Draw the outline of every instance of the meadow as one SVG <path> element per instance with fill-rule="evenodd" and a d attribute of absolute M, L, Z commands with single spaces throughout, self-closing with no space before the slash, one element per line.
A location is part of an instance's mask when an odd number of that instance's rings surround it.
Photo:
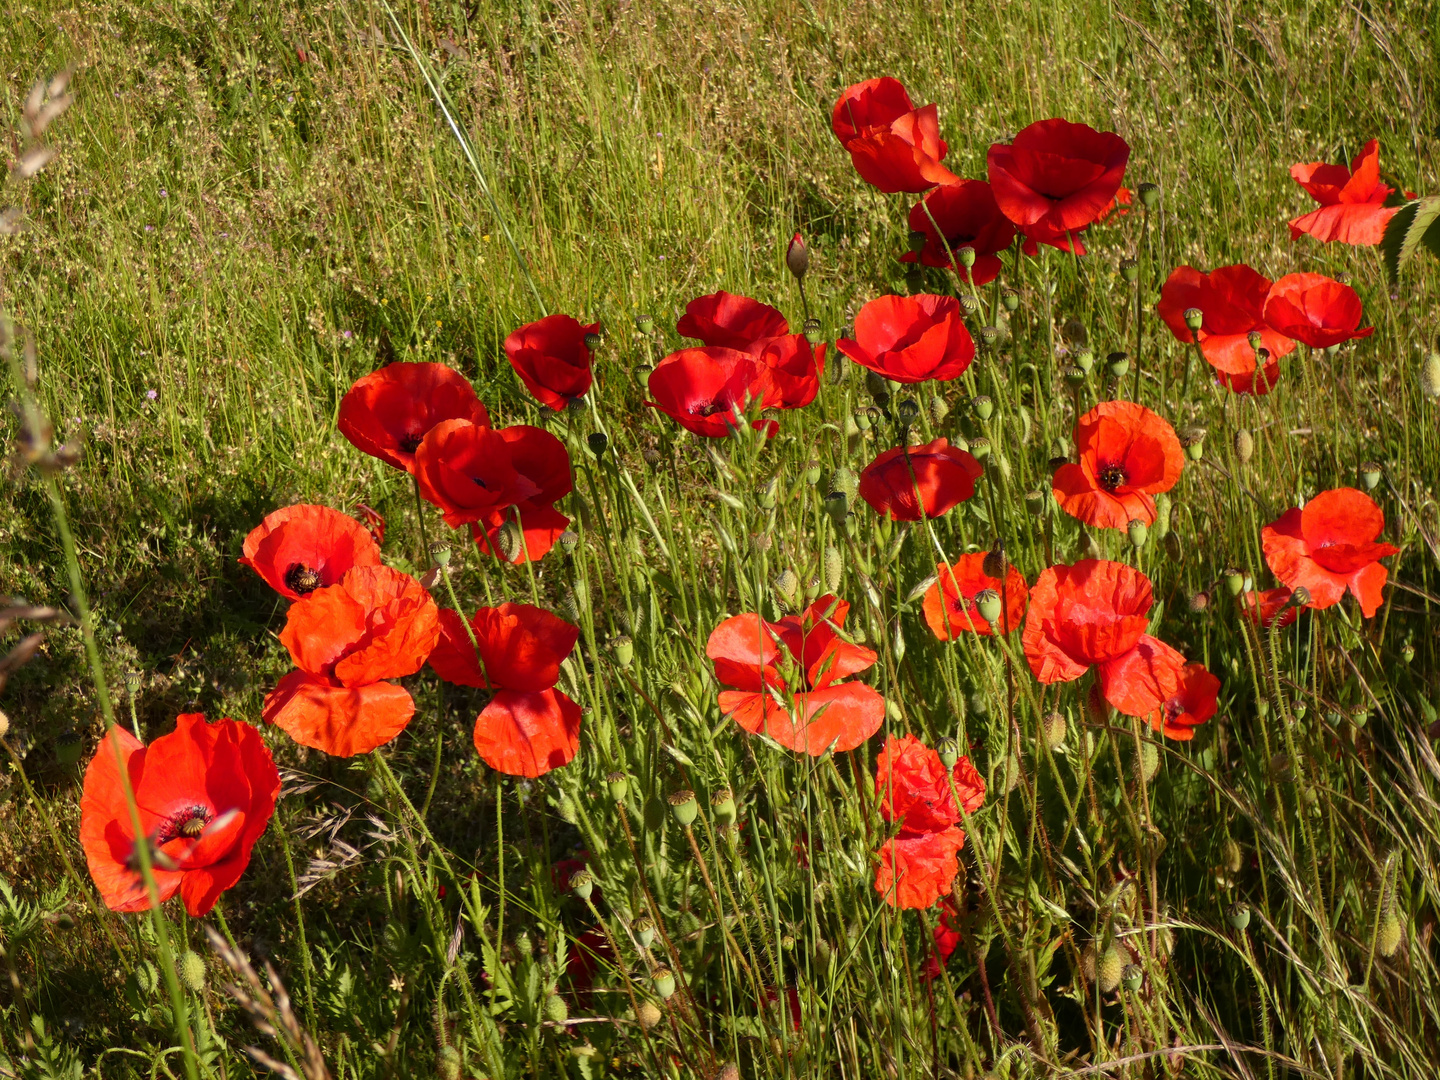
<path fill-rule="evenodd" d="M 0 26 L 7 175 L 0 189 L 0 425 L 7 457 L 0 539 L 0 1077 L 799 1077 L 1432 1078 L 1440 1072 L 1440 517 L 1440 274 L 1424 244 L 1392 275 L 1377 241 L 1398 205 L 1440 192 L 1435 2 L 692 0 L 384 0 L 17 3 Z"/>

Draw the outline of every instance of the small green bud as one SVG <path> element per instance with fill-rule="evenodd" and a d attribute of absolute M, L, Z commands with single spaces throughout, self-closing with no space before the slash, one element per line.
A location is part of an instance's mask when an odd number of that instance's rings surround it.
<path fill-rule="evenodd" d="M 773 583 L 774 590 L 787 605 L 793 605 L 800 585 L 799 579 L 793 570 L 787 567 L 778 574 Z"/>
<path fill-rule="evenodd" d="M 547 1020 L 556 1025 L 564 1025 L 568 1019 L 568 1007 L 564 999 L 557 994 L 551 994 L 546 1000 L 544 1006 L 544 1014 Z"/>
<path fill-rule="evenodd" d="M 947 737 L 939 740 L 936 747 L 939 758 L 947 770 L 952 769 L 958 760 L 960 755 L 957 741 L 953 738 Z"/>
<path fill-rule="evenodd" d="M 1153 210 L 1157 208 L 1160 200 L 1160 188 L 1156 184 L 1148 182 L 1139 183 L 1137 190 L 1142 207 L 1146 210 Z"/>
<path fill-rule="evenodd" d="M 512 518 L 505 521 L 499 529 L 497 546 L 505 560 L 513 563 L 520 559 L 525 548 L 523 533 L 520 525 Z"/>
<path fill-rule="evenodd" d="M 1383 475 L 1381 465 L 1372 461 L 1366 461 L 1360 466 L 1359 475 L 1361 486 L 1367 491 L 1373 491 L 1379 484 Z"/>
<path fill-rule="evenodd" d="M 1193 307 L 1185 310 L 1183 315 L 1187 328 L 1193 332 L 1197 332 L 1203 327 L 1203 312 L 1198 308 Z"/>
<path fill-rule="evenodd" d="M 656 937 L 656 925 L 650 917 L 642 915 L 632 922 L 631 929 L 641 949 L 649 949 Z"/>
<path fill-rule="evenodd" d="M 1158 749 L 1154 743 L 1147 740 L 1140 742 L 1137 757 L 1137 770 L 1143 777 L 1147 784 L 1152 781 L 1158 772 L 1160 763 L 1160 757 Z"/>
<path fill-rule="evenodd" d="M 1162 492 L 1155 495 L 1155 521 L 1153 525 L 1154 532 L 1157 538 L 1163 540 L 1170 530 L 1172 505 L 1168 493 Z"/>
<path fill-rule="evenodd" d="M 1121 982 L 1126 991 L 1133 993 L 1141 989 L 1143 982 L 1143 969 L 1137 964 L 1131 963 L 1124 966 L 1122 973 Z"/>
<path fill-rule="evenodd" d="M 515 939 L 515 946 L 516 950 L 522 958 L 528 959 L 534 954 L 534 944 L 532 938 L 527 930 L 521 930 Z"/>
<path fill-rule="evenodd" d="M 1128 284 L 1133 284 L 1138 281 L 1139 273 L 1139 264 L 1137 260 L 1133 258 L 1127 258 L 1121 261 L 1119 268 L 1122 279 Z"/>
<path fill-rule="evenodd" d="M 1227 838 L 1222 848 L 1222 867 L 1231 874 L 1239 873 L 1243 865 L 1243 851 L 1239 843 L 1232 838 Z"/>
<path fill-rule="evenodd" d="M 1137 549 L 1143 548 L 1147 541 L 1149 533 L 1149 526 L 1142 519 L 1133 519 L 1128 523 L 1127 530 L 1128 538 L 1132 546 Z"/>
<path fill-rule="evenodd" d="M 180 958 L 179 969 L 180 980 L 185 987 L 193 993 L 198 994 L 203 992 L 206 982 L 206 967 L 203 958 L 193 950 L 186 950 Z"/>
<path fill-rule="evenodd" d="M 619 771 L 615 771 L 608 774 L 606 779 L 609 795 L 614 802 L 623 803 L 628 794 L 628 779 L 624 773 Z"/>
<path fill-rule="evenodd" d="M 634 644 L 632 639 L 625 635 L 620 635 L 612 640 L 611 645 L 612 654 L 615 664 L 622 669 L 630 667 L 634 659 Z"/>
<path fill-rule="evenodd" d="M 694 792 L 688 789 L 680 789 L 673 792 L 667 797 L 674 819 L 683 827 L 688 827 L 693 824 L 698 814 L 698 805 Z"/>
<path fill-rule="evenodd" d="M 972 399 L 971 405 L 976 415 L 983 421 L 988 421 L 994 413 L 994 402 L 989 396 L 983 395 L 978 395 Z"/>
<path fill-rule="evenodd" d="M 442 1048 L 437 1056 L 437 1071 L 441 1080 L 459 1080 L 462 1069 L 462 1061 L 460 1053 L 454 1046 L 447 1045 Z"/>
<path fill-rule="evenodd" d="M 662 999 L 668 1000 L 674 994 L 676 987 L 676 981 L 674 975 L 669 968 L 661 966 L 654 969 L 651 974 L 652 983 L 656 991 Z"/>
<path fill-rule="evenodd" d="M 589 900 L 593 892 L 595 881 L 592 873 L 587 869 L 582 868 L 571 876 L 569 883 L 570 888 L 583 901 Z"/>
<path fill-rule="evenodd" d="M 970 695 L 968 701 L 968 707 L 970 712 L 979 717 L 983 718 L 988 714 L 989 708 L 987 700 L 984 694 L 977 690 Z"/>
<path fill-rule="evenodd" d="M 1243 932 L 1248 926 L 1251 918 L 1251 910 L 1249 905 L 1243 901 L 1237 900 L 1228 907 L 1227 914 L 1227 920 L 1232 929 Z"/>
<path fill-rule="evenodd" d="M 653 316 L 647 313 L 643 313 L 635 316 L 635 324 L 638 331 L 643 335 L 650 335 L 654 330 L 655 326 Z"/>

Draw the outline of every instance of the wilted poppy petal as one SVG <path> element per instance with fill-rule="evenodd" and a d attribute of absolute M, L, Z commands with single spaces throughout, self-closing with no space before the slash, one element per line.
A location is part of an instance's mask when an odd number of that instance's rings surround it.
<path fill-rule="evenodd" d="M 553 688 L 536 693 L 505 690 L 498 693 L 478 716 L 474 732 L 474 744 L 482 760 L 492 768 L 510 775 L 537 777 L 570 762 L 578 751 L 581 720 L 581 708 L 565 694 Z"/>

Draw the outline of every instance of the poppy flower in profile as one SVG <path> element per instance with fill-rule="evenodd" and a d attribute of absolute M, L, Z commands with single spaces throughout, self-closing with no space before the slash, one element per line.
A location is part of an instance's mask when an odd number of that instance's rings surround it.
<path fill-rule="evenodd" d="M 1276 331 L 1318 350 L 1372 335 L 1375 327 L 1358 328 L 1364 313 L 1361 300 L 1353 288 L 1322 275 L 1311 273 L 1294 273 L 1281 278 L 1271 286 L 1264 310 L 1265 321 Z"/>
<path fill-rule="evenodd" d="M 960 277 L 980 287 L 991 282 L 998 276 L 1002 266 L 998 253 L 1009 247 L 1015 236 L 1015 225 L 1000 212 L 988 183 L 977 180 L 961 180 L 956 183 L 941 185 L 930 192 L 909 212 L 909 230 L 925 235 L 924 245 L 919 253 L 909 252 L 901 257 L 904 262 L 920 262 L 928 266 L 949 268 L 960 249 L 967 246 L 974 250 L 976 258 L 971 268 L 953 264 Z"/>
<path fill-rule="evenodd" d="M 836 342 L 837 349 L 860 365 L 896 382 L 911 384 L 933 379 L 942 381 L 957 378 L 968 368 L 975 355 L 975 343 L 963 322 L 958 301 L 952 297 L 928 294 L 913 296 L 884 295 L 864 305 L 854 320 L 855 340 L 841 339 Z"/>
<path fill-rule="evenodd" d="M 976 594 L 988 589 L 1003 595 L 1001 628 L 1018 629 L 1024 620 L 1028 590 L 1023 575 L 1013 566 L 1008 566 L 1003 594 L 1000 580 L 985 573 L 983 567 L 986 557 L 985 553 L 972 553 L 961 556 L 953 565 L 937 564 L 935 581 L 924 594 L 923 610 L 926 623 L 939 641 L 950 641 L 967 632 L 988 636 L 993 633 L 991 625 L 980 615 L 975 603 Z"/>
<path fill-rule="evenodd" d="M 1153 601 L 1152 584 L 1144 574 L 1128 565 L 1104 560 L 1082 560 L 1072 565 L 1056 565 L 1043 570 L 1032 587 L 1022 642 L 1027 661 L 1038 681 L 1045 684 L 1077 680 L 1092 667 L 1118 660 L 1135 647 L 1148 627 L 1148 613 Z"/>
<path fill-rule="evenodd" d="M 885 716 L 885 700 L 868 684 L 841 681 L 874 665 L 877 653 L 849 642 L 840 635 L 850 605 L 830 594 L 819 598 L 803 612 L 772 623 L 751 612 L 726 619 L 710 635 L 705 653 L 715 664 L 716 677 L 727 689 L 719 694 L 720 711 L 749 732 L 763 734 L 789 750 L 818 757 L 828 751 L 842 752 L 857 747 L 878 730 Z"/>
<path fill-rule="evenodd" d="M 477 398 L 470 382 L 453 369 L 438 363 L 395 362 L 359 379 L 341 400 L 338 421 L 339 430 L 357 448 L 407 472 L 413 470 L 414 454 L 422 439 L 435 426 L 444 420 L 463 419 L 482 427 L 489 427 L 488 411 Z"/>
<path fill-rule="evenodd" d="M 413 716 L 414 702 L 407 690 L 389 680 L 412 674 L 422 667 L 439 637 L 438 609 L 428 593 L 414 578 L 383 565 L 351 568 L 338 584 L 316 590 L 291 605 L 280 638 L 298 669 L 284 677 L 264 701 L 263 718 L 285 730 L 296 742 L 338 757 L 351 757 L 386 743 L 402 730 Z"/>
<path fill-rule="evenodd" d="M 1389 573 L 1377 560 L 1398 553 L 1398 547 L 1375 540 L 1384 529 L 1384 513 L 1367 494 L 1349 487 L 1322 492 L 1301 508 L 1292 508 L 1262 530 L 1262 546 L 1265 560 L 1277 578 L 1292 589 L 1305 588 L 1310 592 L 1309 608 L 1324 609 L 1339 603 L 1348 590 L 1358 601 L 1365 618 L 1371 618 L 1383 602 L 1382 590 Z"/>
<path fill-rule="evenodd" d="M 1271 282 L 1249 266 L 1238 264 L 1203 273 L 1187 265 L 1173 271 L 1163 286 L 1157 312 L 1177 340 L 1187 344 L 1197 339 L 1206 361 L 1216 370 L 1222 382 L 1237 392 L 1265 393 L 1273 379 L 1256 380 L 1256 348 L 1251 342 L 1251 334 L 1260 334 L 1259 345 L 1270 352 L 1266 367 L 1292 352 L 1296 342 L 1271 326 L 1265 319 L 1266 302 L 1270 294 Z M 1200 331 L 1191 333 L 1186 324 L 1185 311 L 1194 307 L 1204 315 Z M 1263 382 L 1263 389 L 1255 388 L 1256 381 Z"/>
<path fill-rule="evenodd" d="M 1119 658 L 1100 666 L 1098 685 L 1105 700 L 1122 713 L 1144 719 L 1167 737 L 1181 741 L 1192 740 L 1195 728 L 1209 720 L 1216 711 L 1220 681 L 1201 664 L 1187 662 L 1179 652 L 1154 637 L 1143 635 L 1132 649 Z"/>
<path fill-rule="evenodd" d="M 221 893 L 237 882 L 247 866 L 254 845 L 269 823 L 281 785 L 279 774 L 257 729 L 225 717 L 210 725 L 201 714 L 181 714 L 174 731 L 145 745 L 117 724 L 102 742 L 86 771 L 81 802 L 80 838 L 92 878 L 106 906 L 113 911 L 140 911 L 152 906 L 140 873 L 135 834 L 120 769 L 127 773 L 148 847 L 159 900 L 164 903 L 178 891 L 189 916 L 200 917 L 210 912 Z"/>
<path fill-rule="evenodd" d="M 1071 235 L 1091 224 L 1110 208 L 1119 192 L 1131 151 L 1126 141 L 1113 132 L 1099 132 L 1089 126 L 1056 118 L 1035 122 L 1018 133 L 1013 142 L 992 144 L 987 154 L 988 176 L 999 210 L 1033 237 Z"/>
<path fill-rule="evenodd" d="M 922 192 L 935 185 L 955 182 L 958 178 L 940 164 L 948 151 L 948 145 L 939 137 L 937 105 L 932 104 L 916 109 L 900 81 L 886 76 L 852 85 L 843 92 L 832 111 L 832 131 L 850 155 L 855 168 L 863 180 L 885 193 Z"/>
<path fill-rule="evenodd" d="M 708 346 L 683 349 L 669 355 L 648 376 L 649 399 L 646 404 L 668 415 L 694 434 L 712 438 L 725 438 L 743 419 L 743 414 L 752 402 L 762 397 L 759 366 L 755 356 L 731 348 Z M 751 425 L 759 430 L 766 422 L 757 420 Z"/>
<path fill-rule="evenodd" d="M 826 345 L 813 346 L 802 333 L 758 340 L 746 350 L 757 360 L 757 378 L 755 387 L 765 407 L 784 409 L 801 408 L 811 403 L 817 395 L 824 370 Z"/>
<path fill-rule="evenodd" d="M 984 802 L 986 788 L 982 778 L 967 756 L 958 757 L 948 776 L 938 752 L 909 734 L 888 739 L 876 761 L 876 791 L 882 816 L 887 822 L 898 823 L 903 832 L 934 832 L 962 822 L 963 818 L 956 802 L 958 796 L 966 814 L 974 814 Z"/>
<path fill-rule="evenodd" d="M 586 396 L 592 385 L 592 354 L 585 342 L 586 335 L 599 333 L 600 323 L 582 324 L 567 314 L 554 314 L 520 327 L 506 337 L 503 347 L 511 365 L 527 389 L 541 404 L 557 411 L 564 411 L 570 400 Z"/>
<path fill-rule="evenodd" d="M 675 328 L 680 335 L 700 340 L 704 346 L 727 348 L 746 352 L 756 341 L 789 335 L 789 325 L 783 314 L 773 307 L 748 297 L 721 290 L 691 300 Z"/>
<path fill-rule="evenodd" d="M 572 653 L 579 636 L 579 628 L 532 604 L 507 603 L 477 610 L 468 633 L 459 613 L 449 609 L 439 611 L 440 637 L 428 660 L 440 678 L 455 684 L 495 690 L 495 695 L 477 717 L 473 740 L 480 757 L 492 768 L 511 775 L 537 777 L 572 760 L 578 750 L 581 708 L 556 687 L 562 662 Z"/>
<path fill-rule="evenodd" d="M 308 504 L 297 504 L 272 511 L 244 540 L 240 562 L 250 567 L 275 590 L 289 599 L 296 600 L 320 588 L 336 584 L 351 567 L 380 565 L 381 555 L 371 532 L 354 518 L 327 507 Z"/>
<path fill-rule="evenodd" d="M 1283 628 L 1292 624 L 1298 619 L 1299 611 L 1291 602 L 1293 592 L 1290 588 L 1281 587 L 1257 592 L 1253 590 L 1245 592 L 1238 600 L 1242 611 L 1251 622 L 1267 628 Z"/>
<path fill-rule="evenodd" d="M 962 939 L 960 920 L 960 914 L 952 899 L 947 897 L 940 900 L 940 916 L 932 932 L 934 947 L 933 951 L 927 959 L 921 975 L 922 981 L 928 982 L 940 977 L 942 970 Z"/>
<path fill-rule="evenodd" d="M 1156 515 L 1153 495 L 1170 490 L 1178 482 L 1186 457 L 1172 425 L 1153 412 L 1134 402 L 1114 400 L 1102 402 L 1079 419 L 1074 430 L 1079 462 L 1065 463 L 1054 474 L 1052 484 L 1056 501 L 1065 512 L 1088 525 L 1103 528 L 1125 528 L 1132 519 L 1153 525 Z"/>
<path fill-rule="evenodd" d="M 1348 170 L 1345 166 L 1318 162 L 1292 165 L 1291 175 L 1320 205 L 1317 209 L 1289 222 L 1292 241 L 1307 233 L 1322 243 L 1334 241 L 1354 245 L 1377 245 L 1383 238 L 1385 227 L 1398 208 L 1383 205 L 1394 190 L 1381 181 L 1378 163 L 1378 140 L 1371 139 L 1353 160 Z"/>
<path fill-rule="evenodd" d="M 893 520 L 910 521 L 939 517 L 974 494 L 976 479 L 983 474 L 983 466 L 968 452 L 951 446 L 944 437 L 927 444 L 894 448 L 880 454 L 861 473 L 857 493 L 878 513 Z"/>

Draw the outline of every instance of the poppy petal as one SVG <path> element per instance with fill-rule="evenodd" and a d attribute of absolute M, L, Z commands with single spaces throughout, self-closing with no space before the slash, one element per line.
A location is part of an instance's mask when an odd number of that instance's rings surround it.
<path fill-rule="evenodd" d="M 534 778 L 569 763 L 578 751 L 581 720 L 581 708 L 565 694 L 553 688 L 536 693 L 505 690 L 498 693 L 478 716 L 474 732 L 474 744 L 482 760 L 492 768 L 507 774 Z"/>
<path fill-rule="evenodd" d="M 349 757 L 368 752 L 388 742 L 407 726 L 414 713 L 414 702 L 407 690 L 395 683 L 384 682 L 348 687 L 301 672 L 293 672 L 284 677 L 264 701 L 263 718 L 284 730 L 298 743 L 337 757 Z"/>

